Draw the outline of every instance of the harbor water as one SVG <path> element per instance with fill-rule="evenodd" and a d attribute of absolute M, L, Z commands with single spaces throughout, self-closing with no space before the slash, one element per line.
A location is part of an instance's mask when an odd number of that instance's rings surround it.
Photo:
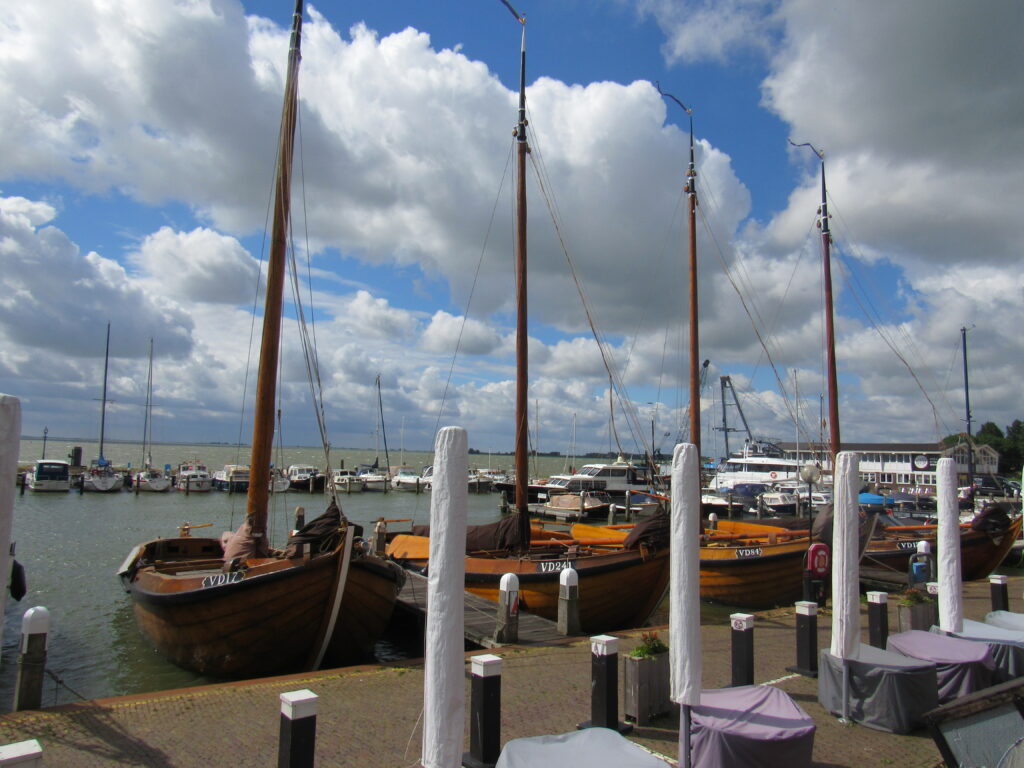
<path fill-rule="evenodd" d="M 209 529 L 197 529 L 195 535 L 214 535 L 237 528 L 245 516 L 246 495 L 215 491 L 190 495 L 175 491 L 164 493 L 83 493 L 73 490 L 67 493 L 25 493 L 16 497 L 12 537 L 16 545 L 15 557 L 26 569 L 28 592 L 19 603 L 7 597 L 0 671 L 0 711 L 12 710 L 22 618 L 28 607 L 44 606 L 50 611 L 51 627 L 43 702 L 46 707 L 75 701 L 204 684 L 210 681 L 171 665 L 152 649 L 136 627 L 129 598 L 115 574 L 132 547 L 151 538 L 177 536 L 180 524 L 210 524 Z M 369 534 L 376 519 L 429 521 L 430 494 L 373 492 L 341 496 L 344 514 Z M 327 502 L 324 494 L 288 492 L 272 496 L 269 523 L 273 545 L 281 545 L 293 524 L 295 507 L 305 507 L 307 521 L 323 512 Z M 247 463 L 247 451 L 228 446 L 156 445 L 152 452 L 156 467 L 197 458 L 213 471 L 228 463 Z M 491 522 L 499 518 L 499 495 L 492 493 L 469 495 L 469 523 Z M 104 447 L 106 456 L 117 466 L 140 465 L 141 445 L 115 442 Z M 323 452 L 312 448 L 283 448 L 280 466 L 303 463 L 324 466 Z M 352 467 L 375 460 L 373 451 L 333 451 L 331 464 Z M 23 440 L 20 449 L 20 463 L 27 466 L 42 455 L 42 441 Z M 431 454 L 404 452 L 404 463 L 418 469 L 430 462 Z M 63 458 L 68 451 L 64 443 L 50 439 L 46 447 L 46 458 Z M 562 471 L 563 459 L 542 458 L 539 471 L 548 474 Z M 86 463 L 96 456 L 96 446 L 78 440 Z M 470 466 L 488 467 L 486 455 L 470 457 Z M 512 457 L 503 456 L 491 466 L 504 469 Z M 391 452 L 391 462 L 399 464 L 399 454 Z M 395 529 L 409 523 L 393 523 Z"/>

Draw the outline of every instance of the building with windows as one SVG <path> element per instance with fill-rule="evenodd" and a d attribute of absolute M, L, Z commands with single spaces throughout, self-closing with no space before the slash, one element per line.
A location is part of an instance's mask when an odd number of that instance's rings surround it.
<path fill-rule="evenodd" d="M 842 443 L 842 451 L 857 451 L 861 456 L 859 470 L 862 481 L 905 491 L 915 488 L 934 491 L 936 483 L 936 471 L 938 460 L 947 457 L 954 458 L 959 486 L 969 485 L 968 446 L 965 441 L 953 446 L 947 447 L 939 443 Z M 831 459 L 829 447 L 820 443 L 803 444 L 778 443 L 786 458 L 798 460 L 801 464 L 817 463 L 827 472 L 831 472 Z M 974 444 L 974 476 L 994 476 L 998 474 L 999 453 L 989 445 Z"/>

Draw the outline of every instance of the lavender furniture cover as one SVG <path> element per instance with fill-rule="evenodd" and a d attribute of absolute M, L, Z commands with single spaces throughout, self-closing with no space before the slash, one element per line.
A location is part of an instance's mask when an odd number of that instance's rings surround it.
<path fill-rule="evenodd" d="M 845 661 L 849 671 L 848 701 L 844 711 L 844 659 L 831 655 L 828 649 L 823 649 L 819 656 L 818 699 L 821 705 L 836 715 L 846 714 L 852 721 L 874 728 L 895 733 L 908 733 L 923 725 L 923 715 L 938 705 L 938 684 L 935 664 L 915 659 L 861 643 L 856 654 Z"/>
<path fill-rule="evenodd" d="M 993 676 L 993 683 L 1001 683 L 1024 676 L 1024 632 L 1019 632 L 986 623 L 965 619 L 962 623 L 962 630 L 952 636 L 986 644 L 990 647 L 996 667 Z M 942 633 L 939 628 L 933 627 L 931 632 Z"/>
<path fill-rule="evenodd" d="M 701 704 L 691 709 L 691 755 L 693 768 L 731 768 L 735 766 L 775 768 L 779 766 L 798 768 L 811 765 L 815 727 L 813 720 L 782 690 L 765 684 L 701 691 Z"/>
<path fill-rule="evenodd" d="M 909 657 L 936 663 L 939 704 L 943 704 L 966 694 L 991 686 L 995 663 L 991 649 L 987 644 L 920 630 L 912 630 L 888 636 L 887 649 Z"/>
<path fill-rule="evenodd" d="M 592 727 L 570 733 L 513 739 L 506 743 L 500 754 L 495 768 L 669 768 L 669 764 L 612 730 L 598 727 Z"/>

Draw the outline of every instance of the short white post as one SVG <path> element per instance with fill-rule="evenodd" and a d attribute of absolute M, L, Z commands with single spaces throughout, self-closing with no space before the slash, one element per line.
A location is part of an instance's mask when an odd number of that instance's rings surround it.
<path fill-rule="evenodd" d="M 14 707 L 15 711 L 41 708 L 43 682 L 48 644 L 48 634 L 50 626 L 49 611 L 44 607 L 39 606 L 28 609 L 22 618 L 22 636 L 18 666 Z"/>
<path fill-rule="evenodd" d="M 496 642 L 504 644 L 518 643 L 519 593 L 519 579 L 514 573 L 505 573 L 501 578 L 499 586 L 499 596 L 495 631 L 494 638 Z"/>
<path fill-rule="evenodd" d="M 579 604 L 579 583 L 577 570 L 571 568 L 566 568 L 560 572 L 560 579 L 557 621 L 557 630 L 560 635 L 567 636 L 575 636 L 580 634 Z"/>
<path fill-rule="evenodd" d="M 24 741 L 0 746 L 0 765 L 4 768 L 35 768 L 42 765 L 42 748 L 36 738 Z"/>

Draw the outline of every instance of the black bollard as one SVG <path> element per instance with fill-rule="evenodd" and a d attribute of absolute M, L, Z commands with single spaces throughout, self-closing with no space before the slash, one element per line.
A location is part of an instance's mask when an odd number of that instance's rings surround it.
<path fill-rule="evenodd" d="M 618 721 L 618 638 L 606 634 L 590 637 L 592 656 L 592 683 L 591 720 L 576 725 L 578 729 L 601 727 L 617 730 L 621 735 L 632 731 L 634 726 Z"/>
<path fill-rule="evenodd" d="M 878 648 L 885 649 L 889 632 L 888 609 L 887 600 L 888 596 L 886 592 L 872 591 L 867 593 L 869 633 L 869 644 Z"/>
<path fill-rule="evenodd" d="M 470 752 L 463 754 L 462 765 L 466 768 L 493 768 L 497 762 L 501 749 L 500 736 L 501 714 L 501 672 L 502 658 L 492 654 L 481 654 L 470 658 L 471 670 Z"/>
<path fill-rule="evenodd" d="M 316 715 L 318 696 L 307 688 L 280 694 L 281 710 L 278 768 L 312 768 L 314 764 L 316 725 Z"/>
<path fill-rule="evenodd" d="M 755 617 L 751 614 L 735 613 L 730 616 L 732 631 L 731 635 L 732 661 L 732 686 L 754 685 L 754 648 L 753 629 Z"/>
<path fill-rule="evenodd" d="M 787 667 L 787 670 L 806 676 L 814 678 L 818 677 L 818 665 L 817 616 L 818 604 L 814 601 L 799 601 L 795 603 L 796 615 L 796 639 L 797 661 L 795 666 Z"/>
<path fill-rule="evenodd" d="M 38 605 L 26 611 L 22 620 L 22 635 L 16 682 L 14 707 L 14 711 L 41 709 L 42 691 L 44 679 L 50 621 L 48 609 Z"/>
<path fill-rule="evenodd" d="M 989 577 L 992 611 L 1009 611 L 1008 590 L 1008 577 L 1005 575 L 992 575 Z"/>

